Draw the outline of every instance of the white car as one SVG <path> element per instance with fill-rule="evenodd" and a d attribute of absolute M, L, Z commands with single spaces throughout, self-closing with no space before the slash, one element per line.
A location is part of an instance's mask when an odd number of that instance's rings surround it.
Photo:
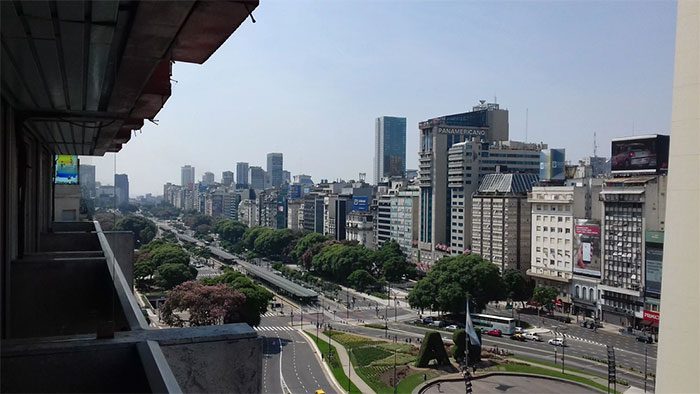
<path fill-rule="evenodd" d="M 555 346 L 559 346 L 564 347 L 566 346 L 566 342 L 564 338 L 553 338 L 548 341 L 549 344 Z"/>
<path fill-rule="evenodd" d="M 528 333 L 526 332 L 522 334 L 525 339 L 535 341 L 540 342 L 543 340 L 535 333 Z"/>
<path fill-rule="evenodd" d="M 458 326 L 453 324 L 454 325 L 450 325 L 446 327 L 446 330 L 450 331 L 454 331 L 458 329 L 459 328 Z"/>

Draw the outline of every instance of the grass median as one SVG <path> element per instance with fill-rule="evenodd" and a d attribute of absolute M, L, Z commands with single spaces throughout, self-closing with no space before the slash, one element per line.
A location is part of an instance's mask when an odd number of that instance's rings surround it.
<path fill-rule="evenodd" d="M 349 381 L 350 387 L 350 394 L 361 394 L 361 392 L 348 378 L 342 365 L 339 360 L 336 347 L 331 345 L 325 341 L 308 332 L 306 332 L 314 341 L 323 355 L 323 359 L 329 366 L 337 382 L 347 391 Z M 332 348 L 332 351 L 328 351 Z"/>

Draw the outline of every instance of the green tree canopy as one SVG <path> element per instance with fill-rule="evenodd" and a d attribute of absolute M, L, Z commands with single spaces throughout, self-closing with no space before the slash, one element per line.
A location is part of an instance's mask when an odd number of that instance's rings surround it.
<path fill-rule="evenodd" d="M 437 360 L 437 365 L 442 366 L 451 365 L 441 336 L 437 331 L 431 331 L 425 333 L 417 359 L 416 363 L 416 367 L 420 368 L 424 368 L 428 367 L 431 360 Z"/>
<path fill-rule="evenodd" d="M 213 231 L 218 234 L 221 240 L 224 240 L 232 244 L 232 245 L 238 243 L 242 238 L 245 233 L 247 226 L 240 222 L 232 220 L 219 220 L 214 227 Z"/>
<path fill-rule="evenodd" d="M 376 259 L 378 264 L 381 268 L 385 279 L 390 282 L 396 282 L 403 281 L 404 276 L 408 278 L 414 278 L 416 275 L 416 268 L 414 264 L 407 260 L 407 257 L 405 256 L 398 243 L 392 240 L 393 241 L 386 242 L 380 249 L 375 252 Z"/>
<path fill-rule="evenodd" d="M 444 258 L 439 260 L 428 273 L 425 278 L 421 279 L 409 294 L 409 302 L 412 307 L 423 308 L 429 308 L 436 310 L 457 313 L 464 311 L 467 293 L 477 310 L 482 310 L 488 302 L 503 298 L 503 284 L 499 270 L 496 266 L 477 255 L 472 254 Z"/>
<path fill-rule="evenodd" d="M 533 291 L 533 300 L 537 302 L 538 304 L 547 308 L 551 310 L 553 306 L 555 300 L 559 294 L 559 292 L 556 288 L 548 286 L 536 286 Z"/>
<path fill-rule="evenodd" d="M 304 254 L 308 250 L 315 245 L 322 243 L 328 240 L 328 238 L 320 233 L 312 232 L 307 234 L 300 238 L 291 252 L 291 256 L 293 260 L 299 263 L 301 258 Z"/>
<path fill-rule="evenodd" d="M 378 286 L 378 280 L 365 270 L 361 269 L 353 272 L 347 277 L 347 282 L 350 286 L 359 291 L 364 292 L 368 290 L 375 290 Z"/>
<path fill-rule="evenodd" d="M 206 278 L 201 281 L 205 284 L 211 285 L 218 284 L 223 284 L 227 285 L 233 289 L 239 291 L 247 297 L 243 308 L 242 320 L 253 326 L 259 326 L 261 315 L 267 311 L 268 304 L 273 298 L 273 294 L 261 286 L 257 285 L 246 276 L 226 266 L 223 274 L 213 278 Z"/>
<path fill-rule="evenodd" d="M 157 230 L 156 225 L 150 220 L 140 216 L 132 215 L 127 215 L 115 223 L 114 230 L 123 231 L 130 231 L 134 233 L 136 246 L 137 248 L 150 242 L 155 237 Z"/>
<path fill-rule="evenodd" d="M 155 271 L 154 282 L 155 284 L 163 289 L 169 290 L 185 282 L 195 279 L 197 275 L 197 270 L 192 266 L 176 263 L 166 263 L 157 267 Z"/>
<path fill-rule="evenodd" d="M 324 246 L 320 252 L 313 257 L 312 262 L 312 269 L 320 275 L 337 282 L 343 283 L 347 283 L 347 279 L 351 273 L 357 270 L 364 270 L 376 275 L 374 267 L 374 257 L 372 251 L 360 245 L 337 243 Z"/>
<path fill-rule="evenodd" d="M 532 298 L 534 285 L 533 281 L 529 280 L 521 271 L 514 269 L 509 269 L 504 271 L 502 276 L 507 297 L 514 301 L 519 301 L 524 302 L 529 300 Z"/>

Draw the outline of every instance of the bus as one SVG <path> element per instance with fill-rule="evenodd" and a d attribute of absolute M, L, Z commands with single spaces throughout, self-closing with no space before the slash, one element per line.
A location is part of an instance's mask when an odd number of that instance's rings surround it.
<path fill-rule="evenodd" d="M 482 314 L 470 314 L 472 322 L 475 328 L 480 328 L 483 332 L 494 329 L 499 329 L 505 335 L 511 335 L 515 333 L 516 323 L 516 319 L 512 318 Z"/>

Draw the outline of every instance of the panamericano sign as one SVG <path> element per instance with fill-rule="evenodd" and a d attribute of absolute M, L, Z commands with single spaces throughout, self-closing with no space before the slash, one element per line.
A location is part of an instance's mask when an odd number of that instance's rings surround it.
<path fill-rule="evenodd" d="M 438 127 L 438 134 L 451 134 L 460 135 L 481 136 L 486 136 L 488 130 L 484 129 L 467 128 L 449 127 Z"/>

